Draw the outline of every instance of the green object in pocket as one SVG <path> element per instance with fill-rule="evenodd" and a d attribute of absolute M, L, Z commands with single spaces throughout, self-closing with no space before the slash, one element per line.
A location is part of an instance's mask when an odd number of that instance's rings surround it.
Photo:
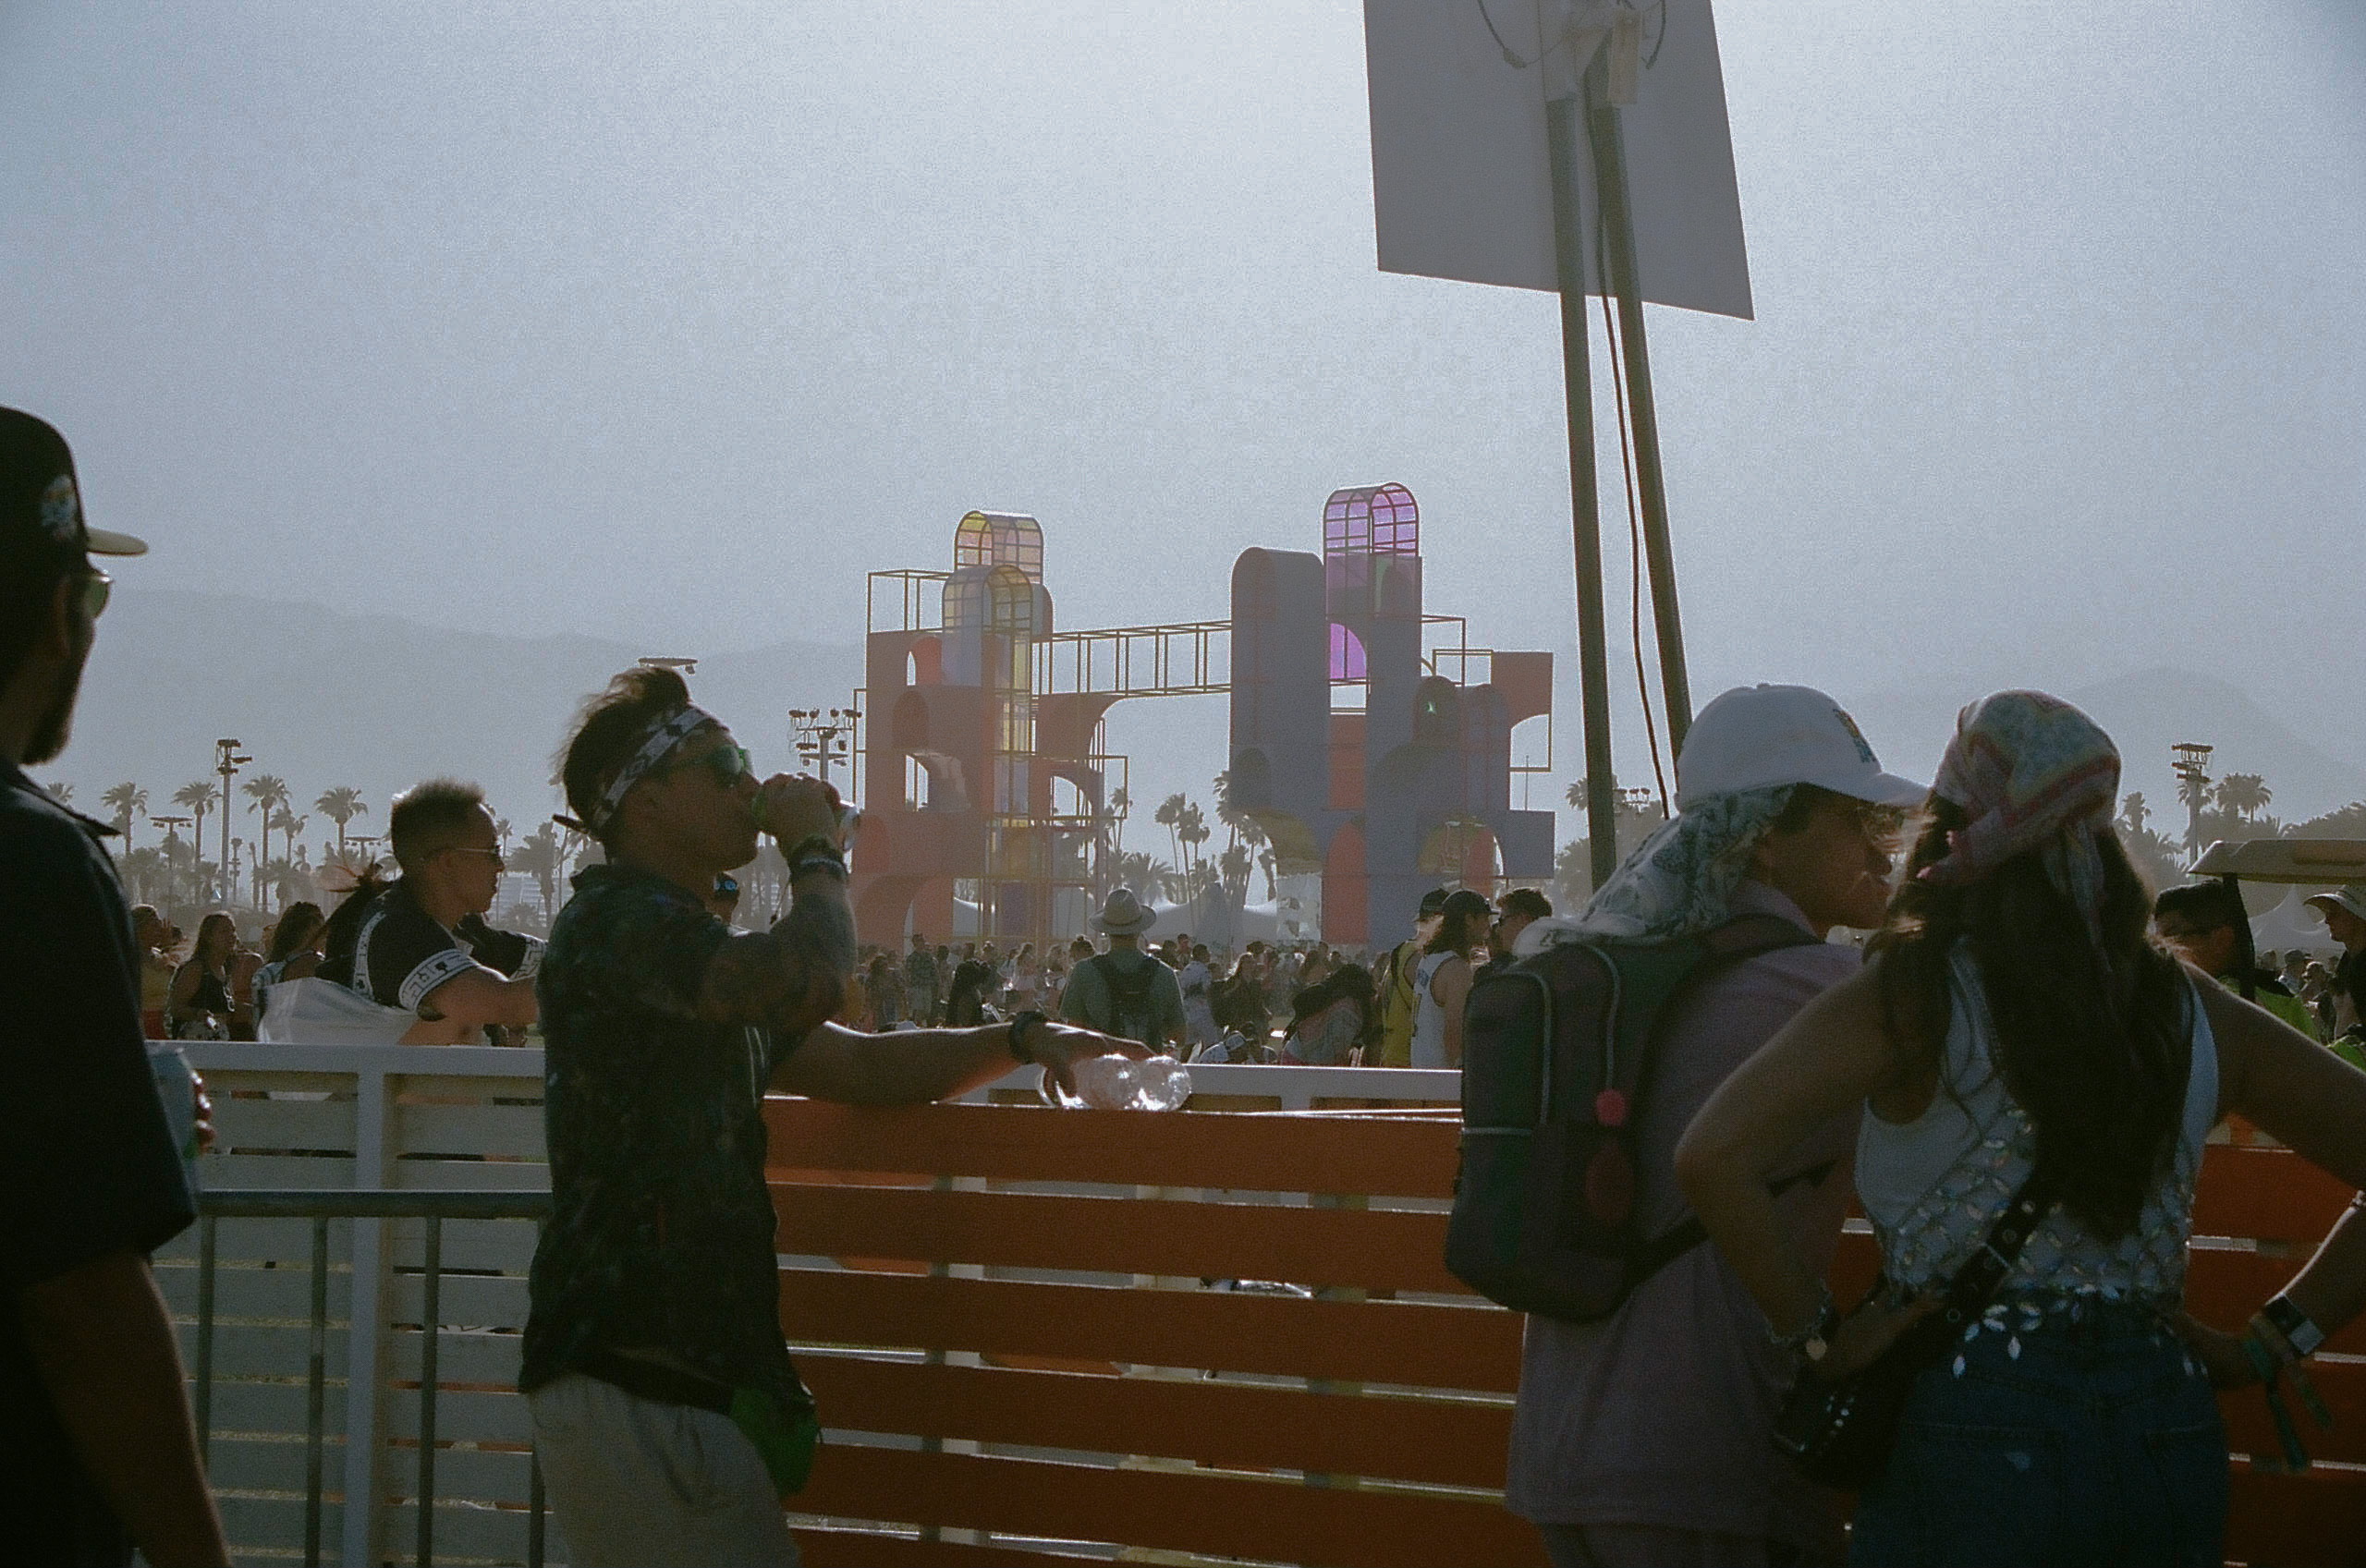
<path fill-rule="evenodd" d="M 803 1403 L 794 1411 L 784 1410 L 778 1401 L 757 1389 L 735 1389 L 728 1416 L 750 1439 L 762 1458 L 780 1497 L 787 1498 L 801 1490 L 809 1479 L 821 1434 L 817 1413 L 811 1403 Z"/>

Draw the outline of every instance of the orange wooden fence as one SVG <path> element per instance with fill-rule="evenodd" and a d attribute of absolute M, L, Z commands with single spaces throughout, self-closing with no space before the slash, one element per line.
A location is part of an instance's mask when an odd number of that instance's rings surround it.
<path fill-rule="evenodd" d="M 1455 1119 L 1436 1113 L 1138 1114 L 959 1104 L 865 1112 L 778 1099 L 769 1103 L 785 1325 L 832 1430 L 797 1521 L 811 1564 L 1020 1564 L 1121 1546 L 1132 1561 L 1186 1553 L 1318 1564 L 1542 1563 L 1540 1542 L 1499 1499 L 1518 1361 L 1519 1319 L 1465 1292 L 1439 1262 L 1455 1166 Z M 2239 1455 L 2276 1452 L 2256 1390 L 2225 1401 L 2237 1463 L 2229 1556 L 2239 1562 L 2366 1562 L 2366 1330 L 2336 1335 L 2314 1368 L 2337 1428 L 2303 1432 L 2321 1465 L 2302 1476 L 2268 1475 Z M 2298 1266 L 2351 1195 L 2291 1154 L 2213 1145 L 2200 1191 L 2189 1301 L 2203 1319 L 2234 1328 Z M 1860 1291 L 1874 1268 L 1871 1238 L 1860 1232 L 1844 1238 L 1835 1290 Z M 1202 1281 L 1288 1281 L 1311 1297 L 1240 1293 Z"/>

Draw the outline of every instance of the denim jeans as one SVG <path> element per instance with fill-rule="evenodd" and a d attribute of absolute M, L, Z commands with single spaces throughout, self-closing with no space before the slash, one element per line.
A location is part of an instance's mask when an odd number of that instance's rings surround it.
<path fill-rule="evenodd" d="M 2227 1454 L 2214 1394 L 2174 1335 L 2148 1310 L 2088 1298 L 2042 1295 L 2012 1299 L 1916 1380 L 1885 1477 L 1862 1493 L 1852 1525 L 1850 1562 L 1884 1568 L 2060 1564 L 2213 1565 L 2220 1563 L 2228 1490 Z"/>

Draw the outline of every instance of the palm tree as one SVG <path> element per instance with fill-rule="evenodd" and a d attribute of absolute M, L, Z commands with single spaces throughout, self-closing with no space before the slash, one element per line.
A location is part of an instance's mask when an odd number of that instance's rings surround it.
<path fill-rule="evenodd" d="M 192 844 L 201 846 L 206 818 L 215 803 L 216 783 L 210 778 L 184 784 L 174 795 L 173 803 L 189 812 L 193 819 Z M 200 902 L 204 900 L 203 881 L 196 883 L 199 890 L 197 896 Z"/>
<path fill-rule="evenodd" d="M 1121 852 L 1114 858 L 1113 869 L 1116 881 L 1145 901 L 1155 898 L 1171 885 L 1175 875 L 1172 868 L 1144 852 Z"/>
<path fill-rule="evenodd" d="M 518 869 L 534 878 L 543 901 L 546 925 L 554 917 L 557 884 L 562 864 L 560 847 L 555 824 L 546 820 L 518 845 L 513 862 Z"/>
<path fill-rule="evenodd" d="M 131 850 L 130 826 L 134 815 L 146 815 L 149 800 L 149 792 L 135 783 L 127 781 L 111 787 L 102 796 L 103 802 L 113 814 L 116 826 L 124 834 L 127 856 Z"/>
<path fill-rule="evenodd" d="M 2118 820 L 2131 835 L 2142 835 L 2151 814 L 2142 792 L 2131 792 L 2123 797 Z"/>
<path fill-rule="evenodd" d="M 1112 839 L 1116 848 L 1122 850 L 1122 828 L 1130 809 L 1131 800 L 1128 790 L 1121 786 L 1111 792 L 1108 797 L 1107 808 L 1110 818 L 1116 826 Z"/>
<path fill-rule="evenodd" d="M 169 888 L 168 868 L 165 856 L 155 845 L 126 850 L 122 862 L 122 874 L 135 902 L 160 903 L 166 901 Z"/>
<path fill-rule="evenodd" d="M 347 826 L 354 817 L 368 814 L 369 808 L 357 787 L 340 785 L 328 788 L 314 801 L 314 808 L 335 823 L 337 830 L 337 858 L 340 863 L 347 862 Z"/>
<path fill-rule="evenodd" d="M 1169 829 L 1171 858 L 1178 865 L 1183 858 L 1177 829 L 1187 805 L 1186 797 L 1179 790 L 1164 799 L 1153 814 L 1153 820 Z"/>
<path fill-rule="evenodd" d="M 240 791 L 253 803 L 249 809 L 258 817 L 258 851 L 255 857 L 258 888 L 262 882 L 268 859 L 269 839 L 274 811 L 287 806 L 291 796 L 285 779 L 271 773 L 258 773 L 247 779 Z"/>
<path fill-rule="evenodd" d="M 268 849 L 267 833 L 270 830 L 279 831 L 283 835 L 283 857 L 292 862 L 295 853 L 294 840 L 309 824 L 309 815 L 299 817 L 295 815 L 289 806 L 283 803 L 273 814 L 266 825 L 265 849 Z"/>
<path fill-rule="evenodd" d="M 2218 784 L 2216 793 L 2217 802 L 2221 809 L 2239 820 L 2248 821 L 2265 809 L 2272 800 L 2274 794 L 2261 774 L 2238 772 L 2226 775 Z"/>
<path fill-rule="evenodd" d="M 1212 835 L 1211 831 L 1206 825 L 1203 811 L 1195 802 L 1186 806 L 1176 825 L 1175 833 L 1189 854 L 1187 872 L 1196 872 L 1201 866 L 1200 845 L 1207 842 Z"/>
<path fill-rule="evenodd" d="M 60 804 L 70 804 L 74 792 L 73 784 L 64 781 L 53 781 L 45 784 L 40 786 Z"/>

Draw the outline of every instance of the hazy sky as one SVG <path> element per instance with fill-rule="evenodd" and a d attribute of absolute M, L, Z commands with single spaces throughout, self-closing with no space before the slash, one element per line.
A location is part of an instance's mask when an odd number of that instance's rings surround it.
<path fill-rule="evenodd" d="M 1231 558 L 1249 544 L 1314 548 L 1322 498 L 1337 484 L 1398 479 L 1421 499 L 1433 605 L 1471 612 L 1478 641 L 1563 648 L 1571 620 L 1558 336 L 1548 296 L 1379 274 L 1374 266 L 1360 6 L 1342 0 L 403 5 L 213 0 L 158 6 L 4 0 L 0 32 L 0 399 L 48 413 L 75 440 L 94 518 L 156 541 L 137 581 L 386 608 L 450 624 L 638 637 L 670 652 L 859 636 L 867 567 L 945 565 L 951 524 L 971 505 L 1032 511 L 1047 526 L 1050 580 L 1067 626 L 1223 614 Z M 1697 691 L 1759 677 L 1954 693 L 2182 663 L 2274 687 L 2287 720 L 2324 711 L 2356 757 L 2366 471 L 2366 10 L 2350 0 L 2135 0 L 2111 6 L 1961 0 L 1810 6 L 1722 0 L 1718 18 L 1759 321 L 1653 312 L 1653 345 Z"/>

